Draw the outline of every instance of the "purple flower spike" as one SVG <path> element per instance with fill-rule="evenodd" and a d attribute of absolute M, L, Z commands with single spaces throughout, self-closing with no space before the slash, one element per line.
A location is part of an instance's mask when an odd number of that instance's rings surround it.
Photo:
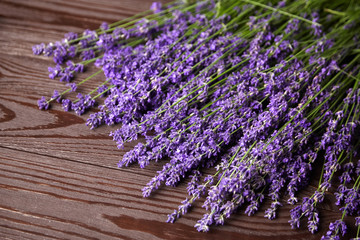
<path fill-rule="evenodd" d="M 71 100 L 67 99 L 63 99 L 62 102 L 62 107 L 64 110 L 65 111 L 70 111 L 70 110 L 72 106 L 72 104 Z"/>
<path fill-rule="evenodd" d="M 106 85 L 101 85 L 103 86 L 98 87 L 97 91 L 99 94 L 102 93 L 101 96 L 101 97 L 105 97 L 106 96 L 108 92 L 105 91 L 109 89 L 108 88 Z"/>
<path fill-rule="evenodd" d="M 359 216 L 355 218 L 355 226 L 360 227 L 360 216 Z"/>
<path fill-rule="evenodd" d="M 64 37 L 65 37 L 65 39 L 69 41 L 74 40 L 78 37 L 77 33 L 71 32 L 67 32 L 69 33 L 66 33 Z"/>
<path fill-rule="evenodd" d="M 326 234 L 326 235 L 321 238 L 322 240 L 331 239 L 340 239 L 340 235 L 343 236 L 344 236 L 347 231 L 347 227 L 345 222 L 342 220 L 337 220 L 334 222 L 330 223 L 329 227 L 329 231 Z"/>
<path fill-rule="evenodd" d="M 63 82 L 70 82 L 73 78 L 74 77 L 73 73 L 70 69 L 66 68 L 63 72 L 59 74 L 60 76 L 60 81 Z"/>
<path fill-rule="evenodd" d="M 55 79 L 55 77 L 58 77 L 62 70 L 61 66 L 60 65 L 56 65 L 56 67 L 55 68 L 51 67 L 48 67 L 48 70 L 50 74 L 49 73 L 49 78 L 51 79 Z"/>
<path fill-rule="evenodd" d="M 60 93 L 56 90 L 55 89 L 51 98 L 51 99 L 55 99 L 58 103 L 59 102 L 61 101 L 61 97 Z"/>
<path fill-rule="evenodd" d="M 44 43 L 40 43 L 42 44 L 35 45 L 32 47 L 33 53 L 33 54 L 38 55 L 42 54 L 45 48 L 45 44 Z"/>
<path fill-rule="evenodd" d="M 109 28 L 109 24 L 107 22 L 103 22 L 100 26 L 101 29 L 104 30 L 108 30 Z"/>
<path fill-rule="evenodd" d="M 153 2 L 150 8 L 155 14 L 161 12 L 162 4 L 161 2 Z"/>
<path fill-rule="evenodd" d="M 84 61 L 92 59 L 95 57 L 95 52 L 91 49 L 89 50 L 83 51 L 81 54 L 82 60 Z"/>
<path fill-rule="evenodd" d="M 77 84 L 75 83 L 67 83 L 69 84 L 65 84 L 71 88 L 70 92 L 71 91 L 72 92 L 76 92 L 77 88 Z"/>
<path fill-rule="evenodd" d="M 41 109 L 47 110 L 49 108 L 49 104 L 45 97 L 43 96 L 42 95 L 41 99 L 38 100 L 38 103 L 39 109 L 43 110 Z"/>

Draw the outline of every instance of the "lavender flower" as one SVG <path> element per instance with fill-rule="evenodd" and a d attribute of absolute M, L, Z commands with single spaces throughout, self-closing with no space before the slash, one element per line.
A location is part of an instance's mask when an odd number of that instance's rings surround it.
<path fill-rule="evenodd" d="M 40 43 L 42 44 L 34 45 L 32 48 L 33 52 L 35 55 L 39 55 L 42 54 L 45 48 L 45 44 L 44 43 Z"/>
<path fill-rule="evenodd" d="M 61 104 L 62 102 L 62 108 L 65 110 L 63 111 L 68 111 L 72 108 L 72 104 L 71 100 L 67 99 L 62 99 Z"/>
<path fill-rule="evenodd" d="M 38 99 L 38 105 L 39 109 L 43 109 L 45 110 L 49 109 L 49 104 L 45 97 L 43 95 L 39 101 Z"/>
<path fill-rule="evenodd" d="M 340 235 L 343 236 L 344 236 L 347 230 L 347 227 L 344 221 L 342 220 L 337 220 L 334 222 L 330 223 L 329 227 L 329 231 L 326 234 L 326 235 L 321 238 L 322 240 L 331 239 L 340 239 Z"/>
<path fill-rule="evenodd" d="M 162 5 L 161 2 L 153 2 L 150 8 L 154 13 L 158 13 L 161 12 Z"/>
<path fill-rule="evenodd" d="M 61 94 L 56 90 L 54 90 L 53 97 L 52 95 L 51 99 L 54 99 L 58 102 L 62 101 L 61 100 Z"/>

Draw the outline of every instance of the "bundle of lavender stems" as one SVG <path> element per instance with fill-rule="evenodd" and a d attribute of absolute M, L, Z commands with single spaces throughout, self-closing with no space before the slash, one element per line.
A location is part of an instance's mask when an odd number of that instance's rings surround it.
<path fill-rule="evenodd" d="M 235 212 L 244 210 L 246 214 L 253 215 L 266 200 L 272 202 L 264 214 L 266 218 L 275 219 L 279 208 L 286 202 L 293 205 L 289 222 L 293 229 L 305 223 L 312 234 L 319 229 L 320 217 L 318 207 L 329 194 L 334 194 L 341 218 L 331 224 L 322 239 L 340 239 L 350 226 L 344 221 L 345 216 L 352 216 L 358 229 L 354 239 L 360 239 L 360 163 L 359 159 L 360 129 L 360 3 L 356 1 L 304 0 L 295 1 L 243 0 L 203 0 L 199 1 L 177 1 L 164 5 L 153 3 L 151 10 L 112 24 L 103 23 L 98 30 L 85 30 L 82 34 L 68 33 L 58 42 L 33 46 L 34 54 L 52 57 L 56 65 L 49 68 L 49 77 L 66 83 L 65 91 L 55 91 L 50 98 L 43 97 L 38 101 L 39 109 L 48 109 L 53 102 L 60 102 L 65 111 L 72 111 L 80 115 L 95 107 L 85 123 L 92 129 L 105 125 L 116 125 L 110 134 L 119 148 L 143 135 L 144 139 L 118 161 L 119 168 L 137 163 L 142 169 L 153 161 L 162 163 L 162 168 L 143 189 L 143 196 L 147 197 L 162 185 L 174 186 L 186 181 L 188 196 L 174 212 L 168 215 L 168 222 L 173 222 L 187 212 L 197 199 L 208 212 L 195 225 L 198 231 L 208 231 L 210 226 L 222 224 Z M 321 172 L 317 188 L 311 195 L 299 198 L 298 193 L 309 185 L 315 165 L 320 166 Z M 77 93 L 77 87 L 98 74 L 102 74 L 104 81 L 88 94 Z M 99 69 L 96 73 L 81 80 L 80 73 L 92 63 Z M 205 175 L 205 170 L 214 174 Z"/>

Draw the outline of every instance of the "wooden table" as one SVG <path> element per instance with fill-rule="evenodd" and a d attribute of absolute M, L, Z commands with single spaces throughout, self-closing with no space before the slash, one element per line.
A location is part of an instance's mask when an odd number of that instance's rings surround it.
<path fill-rule="evenodd" d="M 42 42 L 50 42 L 60 40 L 67 31 L 81 32 L 86 28 L 95 29 L 104 21 L 113 22 L 149 8 L 152 0 L 114 0 L 96 1 L 74 0 L 70 1 L 50 0 L 46 1 L 36 0 L 0 0 L 0 170 L 0 239 L 223 239 L 283 239 L 319 239 L 326 231 L 329 223 L 339 218 L 340 214 L 334 205 L 332 195 L 321 207 L 321 228 L 319 234 L 311 235 L 305 227 L 292 231 L 288 223 L 290 206 L 286 205 L 280 210 L 278 219 L 271 221 L 263 217 L 264 208 L 253 217 L 248 217 L 241 211 L 220 227 L 213 227 L 209 233 L 198 233 L 193 226 L 205 211 L 198 204 L 192 211 L 174 224 L 165 223 L 167 214 L 171 213 L 186 196 L 186 183 L 176 188 L 164 187 L 148 199 L 142 198 L 141 189 L 162 166 L 154 163 L 145 169 L 140 169 L 136 166 L 118 169 L 116 163 L 134 144 L 128 144 L 124 150 L 118 150 L 108 134 L 111 128 L 102 127 L 93 131 L 84 125 L 88 113 L 80 117 L 72 113 L 63 112 L 60 106 L 56 104 L 50 111 L 39 111 L 36 101 L 43 95 L 51 96 L 53 89 L 64 90 L 65 86 L 60 82 L 48 78 L 47 67 L 54 65 L 51 59 L 32 55 L 31 46 Z M 80 89 L 84 92 L 97 84 L 95 80 L 88 87 Z M 302 192 L 303 196 L 315 189 L 311 185 L 308 190 Z M 95 69 L 88 69 L 90 74 Z"/>

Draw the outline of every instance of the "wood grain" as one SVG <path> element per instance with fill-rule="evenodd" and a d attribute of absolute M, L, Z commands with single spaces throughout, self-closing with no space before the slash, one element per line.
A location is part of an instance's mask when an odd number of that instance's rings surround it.
<path fill-rule="evenodd" d="M 174 224 L 165 223 L 166 215 L 172 212 L 186 196 L 186 184 L 182 183 L 178 188 L 163 187 L 147 200 L 141 196 L 141 189 L 161 167 L 160 163 L 151 165 L 145 169 L 140 169 L 136 166 L 120 169 L 116 167 L 117 160 L 136 143 L 127 144 L 124 150 L 118 150 L 108 134 L 111 128 L 104 127 L 91 131 L 84 125 L 87 115 L 79 117 L 72 113 L 63 112 L 58 105 L 48 111 L 39 111 L 35 101 L 43 95 L 50 96 L 53 89 L 64 90 L 64 85 L 47 77 L 47 67 L 53 65 L 50 59 L 31 55 L 31 45 L 39 43 L 59 40 L 68 31 L 80 32 L 86 28 L 95 29 L 104 21 L 113 22 L 149 8 L 151 0 L 117 0 L 96 1 L 74 0 L 70 1 L 50 0 L 46 1 L 0 0 L 0 180 L 0 239 L 223 239 L 319 239 L 325 232 L 329 223 L 340 217 L 331 195 L 321 207 L 321 228 L 318 234 L 312 235 L 304 228 L 292 230 L 288 223 L 290 206 L 286 205 L 280 210 L 278 219 L 270 221 L 263 217 L 264 205 L 261 212 L 252 217 L 248 217 L 241 211 L 233 216 L 224 226 L 212 228 L 209 233 L 198 233 L 193 226 L 197 219 L 201 218 L 204 211 L 198 203 L 189 213 Z M 88 87 L 81 90 L 85 92 L 94 87 L 101 77 L 97 77 Z M 309 194 L 314 186 L 310 186 L 301 195 Z M 95 70 L 89 69 L 88 74 Z"/>

